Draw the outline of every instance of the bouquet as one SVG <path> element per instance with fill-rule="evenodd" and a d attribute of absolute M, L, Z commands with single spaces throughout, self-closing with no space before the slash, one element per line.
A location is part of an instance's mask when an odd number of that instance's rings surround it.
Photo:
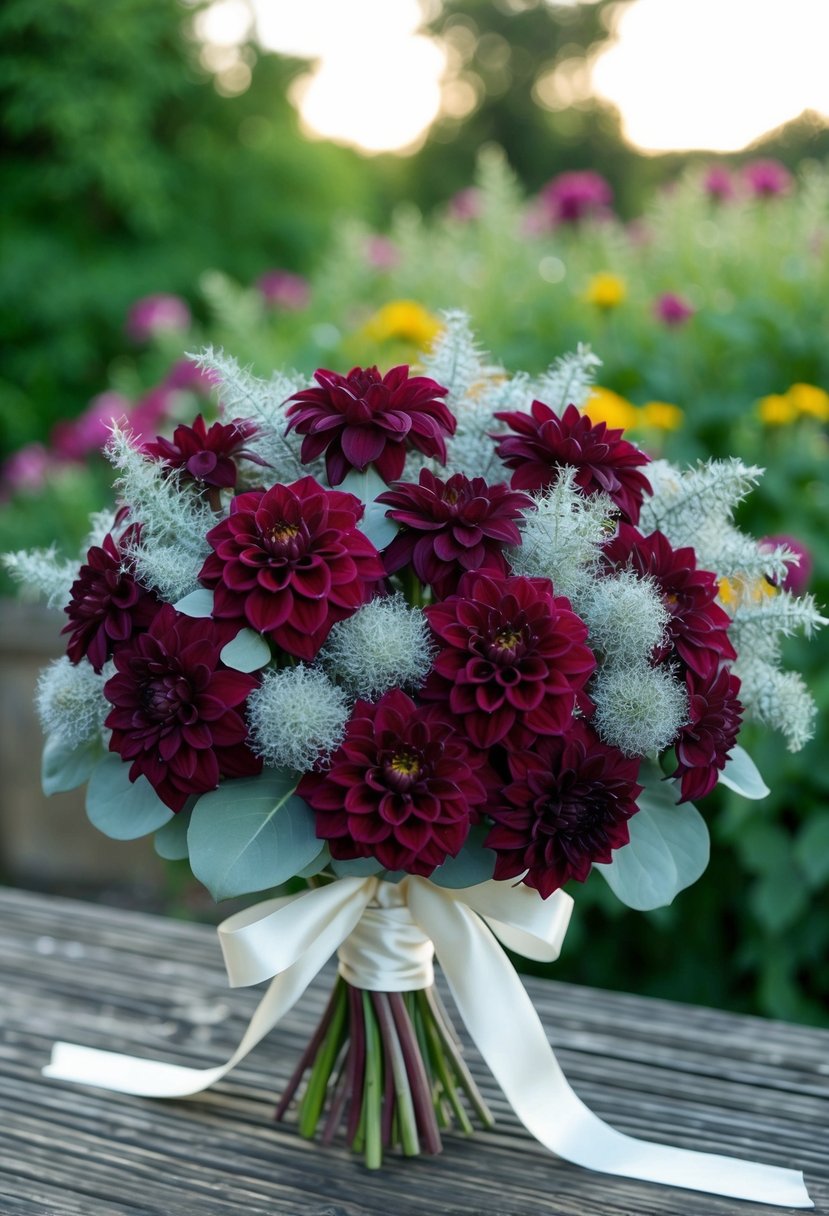
<path fill-rule="evenodd" d="M 682 470 L 649 455 L 589 414 L 595 357 L 586 346 L 557 360 L 538 382 L 488 363 L 462 314 L 450 314 L 419 375 L 403 366 L 256 379 L 221 352 L 205 351 L 198 362 L 217 384 L 225 416 L 208 427 L 201 418 L 149 443 L 115 426 L 106 451 L 118 473 L 119 506 L 96 520 L 81 569 L 48 552 L 11 554 L 6 564 L 65 608 L 67 653 L 41 676 L 37 701 L 47 737 L 42 770 L 47 793 L 88 782 L 87 809 L 93 825 L 121 840 L 152 832 L 162 857 L 184 858 L 218 900 L 306 882 L 226 921 L 219 931 L 233 984 L 276 977 L 233 1060 L 204 1074 L 60 1045 L 51 1073 L 148 1094 L 190 1093 L 224 1074 L 296 1000 L 329 955 L 339 949 L 339 972 L 330 1003 L 276 1111 L 281 1119 L 297 1098 L 299 1129 L 328 1143 L 339 1133 L 376 1168 L 385 1151 L 438 1152 L 444 1126 L 492 1122 L 431 979 L 435 947 L 464 1021 L 522 1119 L 543 1142 L 582 1165 L 731 1194 L 747 1194 L 749 1183 L 711 1183 L 696 1155 L 621 1138 L 583 1108 L 562 1077 L 523 991 L 497 941 L 537 959 L 556 958 L 573 902 L 563 888 L 598 871 L 622 902 L 643 910 L 668 903 L 704 871 L 710 847 L 705 821 L 693 805 L 720 781 L 752 799 L 768 791 L 737 738 L 748 717 L 782 730 L 795 750 L 810 736 L 815 706 L 797 674 L 780 669 L 780 637 L 822 623 L 814 603 L 780 589 L 794 555 L 782 545 L 758 543 L 735 527 L 732 513 L 762 472 L 733 459 Z M 589 1120 L 590 1150 L 566 1145 L 568 1113 Z M 619 1162 L 618 1141 L 650 1150 L 650 1164 Z M 503 1016 L 516 1018 L 513 1047 L 501 1043 Z"/>

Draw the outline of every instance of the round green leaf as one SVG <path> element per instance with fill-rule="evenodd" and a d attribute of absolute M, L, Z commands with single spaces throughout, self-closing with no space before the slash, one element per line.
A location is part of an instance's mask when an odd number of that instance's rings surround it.
<path fill-rule="evenodd" d="M 311 863 L 320 853 L 320 839 L 315 835 L 315 815 L 305 802 L 295 795 L 297 776 L 277 770 L 267 770 L 257 777 L 226 781 L 216 790 L 202 796 L 194 808 L 188 833 L 190 863 L 194 874 L 217 900 L 264 890 L 285 882 Z"/>
<path fill-rule="evenodd" d="M 173 605 L 176 611 L 188 616 L 199 618 L 212 616 L 214 599 L 213 591 L 203 588 L 198 588 Z"/>
<path fill-rule="evenodd" d="M 97 766 L 90 777 L 86 798 L 87 815 L 94 826 L 112 838 L 120 840 L 136 839 L 157 829 L 173 818 L 173 813 L 160 799 L 146 777 L 140 776 L 134 783 L 129 780 L 129 766 L 116 755 L 107 755 Z"/>
<path fill-rule="evenodd" d="M 476 824 L 471 829 L 468 837 L 458 856 L 449 858 L 432 873 L 429 880 L 443 888 L 456 889 L 468 887 L 487 881 L 493 877 L 496 859 L 496 852 L 484 847 L 483 841 L 490 829 Z"/>
<path fill-rule="evenodd" d="M 221 649 L 220 658 L 225 665 L 241 672 L 248 673 L 261 668 L 271 661 L 271 651 L 267 641 L 259 634 L 250 628 L 242 628 L 233 639 Z"/>
<path fill-rule="evenodd" d="M 185 860 L 188 856 L 187 834 L 189 825 L 190 815 L 186 810 L 174 814 L 172 818 L 156 832 L 154 840 L 154 847 L 157 854 L 165 860 Z"/>
<path fill-rule="evenodd" d="M 364 505 L 364 513 L 358 525 L 360 529 L 372 542 L 379 551 L 385 548 L 395 537 L 398 529 L 394 521 L 386 516 L 386 505 L 375 502 L 377 497 L 389 487 L 373 467 L 369 466 L 365 471 L 351 470 L 338 488 L 356 495 Z"/>
<path fill-rule="evenodd" d="M 44 746 L 41 771 L 43 792 L 48 796 L 57 793 L 73 790 L 86 782 L 97 765 L 105 754 L 101 740 L 96 738 L 78 747 L 71 748 L 54 736 L 48 736 Z"/>
<path fill-rule="evenodd" d="M 670 904 L 679 892 L 696 881 L 706 868 L 711 850 L 707 826 L 696 808 L 690 804 L 674 805 L 674 790 L 661 790 L 657 787 L 645 790 L 639 799 L 640 810 L 629 820 L 630 842 L 614 852 L 612 862 L 595 866 L 620 900 L 629 907 L 639 910 L 650 910 Z"/>
<path fill-rule="evenodd" d="M 766 797 L 770 792 L 752 759 L 741 746 L 735 744 L 723 770 L 719 773 L 718 782 L 748 799 L 761 799 Z"/>
<path fill-rule="evenodd" d="M 331 868 L 336 877 L 367 877 L 383 872 L 383 865 L 376 859 L 371 857 L 343 860 L 331 859 Z"/>

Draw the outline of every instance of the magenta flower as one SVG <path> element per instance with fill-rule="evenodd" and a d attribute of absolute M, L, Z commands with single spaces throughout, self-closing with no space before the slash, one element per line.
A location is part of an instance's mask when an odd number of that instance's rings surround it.
<path fill-rule="evenodd" d="M 422 694 L 423 699 L 446 703 L 475 747 L 484 751 L 504 741 L 523 747 L 537 736 L 563 734 L 569 729 L 576 704 L 590 707 L 583 690 L 597 663 L 587 644 L 587 626 L 572 610 L 566 597 L 555 597 L 550 580 L 517 576 L 502 578 L 467 573 L 460 582 L 457 595 L 424 609 L 439 649 Z"/>
<path fill-rule="evenodd" d="M 602 743 L 588 723 L 576 718 L 565 735 L 541 738 L 529 749 L 509 752 L 508 761 L 512 781 L 503 790 L 503 805 L 487 812 L 495 822 L 484 843 L 497 853 L 495 879 L 519 878 L 546 898 L 572 878 L 584 883 L 594 863 L 611 863 L 612 851 L 629 843 L 628 821 L 638 809 L 636 800 L 642 789 L 637 783 L 640 758 L 628 758 L 613 747 Z"/>
<path fill-rule="evenodd" d="M 684 299 L 675 293 L 667 292 L 658 297 L 654 304 L 654 313 L 657 319 L 669 327 L 678 327 L 682 325 L 693 316 L 695 309 Z"/>
<path fill-rule="evenodd" d="M 215 589 L 213 616 L 218 620 L 236 621 L 266 635 L 285 652 L 310 662 L 320 650 L 333 624 L 353 614 L 371 596 L 374 585 L 385 576 L 376 548 L 357 527 L 364 507 L 350 494 L 324 489 L 310 476 L 286 486 L 278 484 L 265 491 L 251 491 L 235 497 L 228 516 L 206 535 L 214 551 L 206 559 L 199 577 L 205 586 Z"/>
<path fill-rule="evenodd" d="M 609 183 L 599 174 L 590 170 L 562 172 L 541 190 L 540 200 L 554 225 L 575 224 L 586 219 L 604 219 L 610 212 L 613 196 Z"/>
<path fill-rule="evenodd" d="M 175 392 L 169 387 L 161 385 L 150 390 L 135 402 L 128 415 L 128 421 L 131 434 L 131 442 L 135 445 L 139 445 L 145 436 L 152 436 L 171 416 L 174 408 Z"/>
<path fill-rule="evenodd" d="M 67 647 L 68 656 L 75 665 L 85 656 L 99 673 L 105 662 L 136 634 L 148 628 L 158 611 L 160 605 L 155 595 L 144 588 L 134 579 L 128 554 L 129 544 L 138 537 L 138 529 L 133 525 L 124 533 L 119 542 L 109 533 L 100 545 L 88 549 L 87 558 L 71 588 L 71 597 L 65 611 L 70 619 L 61 631 L 70 635 Z"/>
<path fill-rule="evenodd" d="M 223 668 L 219 653 L 228 637 L 211 620 L 186 617 L 165 604 L 158 612 L 149 629 L 115 654 L 117 673 L 104 686 L 104 694 L 113 706 L 105 722 L 112 732 L 109 748 L 130 763 L 130 781 L 145 775 L 164 803 L 174 811 L 180 811 L 189 797 L 216 788 L 221 777 L 240 777 L 258 774 L 263 764 L 246 746 L 247 726 L 239 708 L 257 684 L 257 677 Z"/>
<path fill-rule="evenodd" d="M 491 776 L 485 772 L 485 759 L 471 750 L 442 706 L 420 707 L 399 689 L 393 689 L 374 704 L 359 700 L 347 725 L 344 742 L 331 759 L 328 771 L 305 773 L 296 791 L 315 809 L 317 836 L 328 841 L 334 859 L 374 857 L 387 869 L 427 876 L 449 857 L 457 855 L 486 800 Z"/>
<path fill-rule="evenodd" d="M 140 343 L 145 342 L 165 333 L 187 330 L 192 320 L 190 310 L 186 302 L 180 297 L 169 294 L 160 293 L 141 298 L 135 302 L 128 313 L 125 328 L 128 335 L 134 342 Z"/>
<path fill-rule="evenodd" d="M 589 417 L 570 403 L 561 417 L 541 401 L 533 401 L 530 414 L 519 412 L 498 412 L 494 416 L 507 424 L 515 434 L 491 436 L 497 443 L 497 454 L 506 466 L 514 470 L 511 481 L 513 489 L 537 491 L 557 482 L 560 467 L 571 466 L 577 469 L 575 482 L 588 496 L 603 491 L 611 498 L 624 519 L 635 523 L 638 519 L 644 494 L 650 492 L 650 484 L 639 469 L 651 459 L 632 444 L 622 438 L 623 430 L 608 428 L 604 421 L 594 425 Z"/>
<path fill-rule="evenodd" d="M 460 472 L 444 482 L 424 468 L 417 483 L 398 482 L 377 500 L 391 507 L 387 514 L 403 527 L 382 554 L 385 568 L 390 575 L 411 562 L 420 581 L 431 586 L 436 596 L 442 599 L 456 590 L 459 579 L 467 571 L 486 571 L 506 575 L 510 569 L 503 552 L 505 546 L 520 545 L 521 538 L 517 523 L 525 509 L 533 506 L 532 499 L 501 484 L 490 486 L 481 478 L 470 479 Z"/>
<path fill-rule="evenodd" d="M 743 179 L 751 194 L 756 197 L 767 198 L 788 194 L 792 187 L 793 181 L 791 173 L 782 163 L 773 159 L 761 159 L 747 163 L 743 168 Z"/>
<path fill-rule="evenodd" d="M 383 235 L 373 234 L 367 238 L 365 245 L 365 253 L 368 264 L 378 270 L 388 270 L 397 266 L 400 261 L 400 253 L 395 243 Z"/>
<path fill-rule="evenodd" d="M 27 492 L 38 492 L 44 487 L 52 467 L 52 459 L 44 444 L 33 442 L 19 449 L 7 458 L 0 469 L 0 482 L 5 496 L 22 491 Z"/>
<path fill-rule="evenodd" d="M 286 311 L 300 311 L 306 308 L 310 301 L 310 287 L 308 281 L 302 276 L 283 269 L 273 269 L 263 274 L 256 282 L 256 286 L 266 304 L 275 309 Z"/>
<path fill-rule="evenodd" d="M 323 369 L 316 370 L 314 377 L 318 386 L 295 393 L 288 408 L 289 426 L 304 436 L 300 458 L 307 464 L 326 452 L 326 468 L 329 485 L 339 485 L 351 469 L 362 471 L 372 464 L 387 483 L 399 479 L 403 471 L 407 448 L 414 448 L 428 456 L 446 462 L 445 438 L 454 433 L 457 421 L 441 399 L 449 391 L 427 377 L 410 377 L 408 365 L 400 365 L 381 376 L 376 367 L 354 368 L 345 376 Z"/>
<path fill-rule="evenodd" d="M 689 700 L 690 722 L 681 729 L 675 747 L 677 766 L 672 776 L 681 778 L 681 801 L 699 799 L 711 791 L 717 783 L 719 774 L 736 742 L 743 711 L 737 695 L 740 688 L 740 680 L 724 667 L 706 677 L 700 677 L 693 671 L 686 671 L 686 682 Z"/>
<path fill-rule="evenodd" d="M 447 204 L 447 212 L 450 217 L 461 222 L 467 222 L 479 219 L 481 212 L 481 197 L 480 190 L 475 187 L 467 187 L 454 194 Z"/>
<path fill-rule="evenodd" d="M 145 454 L 164 463 L 169 469 L 179 471 L 182 477 L 209 487 L 233 488 L 237 480 L 237 459 L 244 458 L 262 466 L 266 462 L 244 445 L 258 433 L 255 423 L 249 420 L 235 419 L 229 424 L 216 422 L 207 428 L 201 415 L 197 415 L 192 426 L 181 424 L 175 428 L 172 441 L 158 436 L 155 441 L 144 444 L 142 449 Z"/>
<path fill-rule="evenodd" d="M 707 170 L 703 179 L 703 187 L 709 198 L 717 202 L 724 202 L 732 198 L 735 193 L 734 181 L 729 170 L 722 165 L 712 165 Z"/>
<path fill-rule="evenodd" d="M 83 462 L 92 453 L 101 451 L 107 442 L 114 424 L 127 418 L 131 408 L 130 400 L 118 392 L 104 392 L 93 398 L 83 413 L 75 419 L 58 421 L 53 428 L 51 436 L 51 447 L 60 460 Z"/>
<path fill-rule="evenodd" d="M 761 549 L 772 549 L 782 544 L 800 559 L 798 563 L 789 565 L 784 579 L 779 584 L 782 589 L 797 596 L 803 595 L 808 591 L 814 568 L 814 560 L 810 551 L 802 541 L 795 537 L 788 535 L 776 535 L 765 537 L 759 542 Z"/>
<path fill-rule="evenodd" d="M 186 357 L 175 361 L 164 378 L 163 387 L 170 389 L 190 391 L 198 394 L 207 396 L 213 389 L 219 377 L 217 373 L 211 370 L 203 370 L 190 358 Z"/>

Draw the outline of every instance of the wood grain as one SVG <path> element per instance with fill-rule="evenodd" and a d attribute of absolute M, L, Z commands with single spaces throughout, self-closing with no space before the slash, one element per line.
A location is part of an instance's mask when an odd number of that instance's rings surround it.
<path fill-rule="evenodd" d="M 469 1062 L 498 1122 L 492 1133 L 447 1136 L 443 1155 L 414 1161 L 391 1158 L 380 1172 L 370 1173 L 341 1146 L 326 1149 L 301 1139 L 292 1126 L 272 1123 L 274 1101 L 326 998 L 332 973 L 329 967 L 283 1024 L 224 1081 L 205 1094 L 187 1101 L 152 1101 L 62 1084 L 39 1075 L 56 1038 L 199 1066 L 215 1064 L 230 1054 L 260 996 L 260 989 L 228 991 L 214 929 L 9 890 L 0 893 L 0 1212 L 9 1216 L 468 1216 L 721 1216 L 726 1213 L 767 1216 L 780 1209 L 606 1177 L 579 1169 L 551 1156 L 524 1131 L 472 1050 Z M 829 1032 L 677 1004 L 530 979 L 526 984 L 572 1086 L 597 1113 L 623 1131 L 645 1138 L 804 1169 L 817 1212 L 829 1214 Z"/>

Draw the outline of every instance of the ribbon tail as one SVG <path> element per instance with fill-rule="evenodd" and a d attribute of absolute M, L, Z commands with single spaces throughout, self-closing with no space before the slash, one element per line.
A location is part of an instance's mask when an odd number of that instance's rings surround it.
<path fill-rule="evenodd" d="M 425 883 L 410 892 L 410 910 L 417 923 L 431 937 L 460 1014 L 477 1047 L 522 1123 L 544 1146 L 567 1161 L 603 1173 L 784 1207 L 813 1208 L 801 1172 L 639 1140 L 613 1129 L 592 1113 L 570 1087 L 550 1046 L 538 1015 L 514 968 L 488 928 L 472 910 Z M 492 997 L 497 993 L 503 1016 L 495 1009 Z"/>
<path fill-rule="evenodd" d="M 224 1064 L 212 1068 L 200 1069 L 108 1052 L 63 1042 L 54 1043 L 50 1062 L 43 1070 L 43 1075 L 54 1079 L 95 1086 L 112 1091 L 153 1098 L 182 1098 L 197 1094 L 221 1079 L 244 1058 L 296 1003 L 323 966 L 359 921 L 370 894 L 351 899 L 334 920 L 320 928 L 312 947 L 274 978 L 253 1015 L 238 1048 Z"/>

